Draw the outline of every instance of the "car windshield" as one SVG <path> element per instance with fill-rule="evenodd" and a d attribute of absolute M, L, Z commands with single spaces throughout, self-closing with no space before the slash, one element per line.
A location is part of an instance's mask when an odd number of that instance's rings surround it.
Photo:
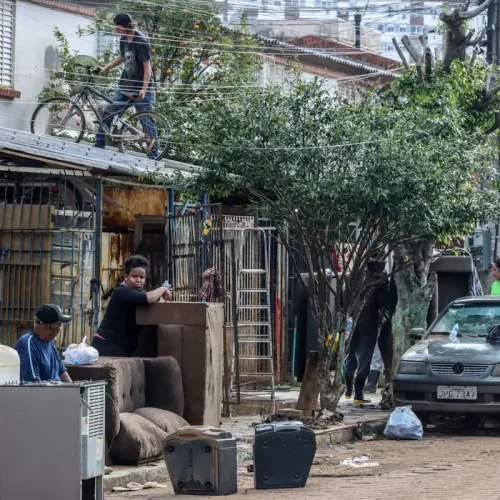
<path fill-rule="evenodd" d="M 433 327 L 431 333 L 449 333 L 456 323 L 459 327 L 459 335 L 480 336 L 486 336 L 490 329 L 495 325 L 500 324 L 500 303 L 496 304 L 483 303 L 483 304 L 466 304 L 452 305 Z"/>

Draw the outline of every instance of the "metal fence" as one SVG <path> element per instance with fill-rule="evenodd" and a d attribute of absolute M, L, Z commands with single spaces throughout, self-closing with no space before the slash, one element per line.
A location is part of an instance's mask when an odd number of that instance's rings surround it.
<path fill-rule="evenodd" d="M 80 172 L 63 176 L 5 172 L 0 180 L 0 343 L 13 345 L 17 339 L 31 328 L 36 308 L 43 303 L 56 303 L 65 313 L 73 315 L 73 322 L 65 326 L 58 340 L 60 346 L 78 342 L 92 331 L 91 281 L 94 275 L 93 271 L 94 263 L 95 221 L 94 180 Z"/>
<path fill-rule="evenodd" d="M 286 308 L 288 288 L 287 254 L 277 231 L 268 221 L 248 216 L 232 216 L 222 215 L 220 205 L 197 206 L 190 212 L 169 217 L 167 221 L 167 248 L 169 276 L 174 288 L 174 301 L 201 301 L 199 290 L 203 283 L 203 271 L 214 266 L 221 275 L 223 287 L 228 296 L 225 301 L 225 323 L 224 327 L 225 353 L 224 400 L 228 403 L 227 384 L 232 370 L 238 385 L 240 381 L 237 373 L 239 364 L 238 353 L 243 357 L 260 356 L 267 353 L 268 346 L 263 344 L 244 345 L 241 354 L 235 347 L 235 328 L 236 298 L 242 306 L 260 305 L 259 296 L 255 294 L 251 300 L 237 295 L 237 285 L 244 289 L 261 288 L 259 275 L 246 275 L 238 285 L 238 269 L 262 269 L 267 267 L 270 284 L 269 293 L 270 318 L 276 380 L 280 381 L 286 378 L 288 367 Z M 268 373 L 269 365 L 260 360 L 248 360 L 241 366 L 242 372 Z M 241 322 L 254 322 L 258 309 L 247 307 L 243 316 L 237 319 Z M 246 230 L 262 226 L 267 236 L 261 240 Z M 240 383 L 248 382 L 248 377 L 243 377 Z M 267 266 L 263 263 L 265 254 L 268 260 Z M 246 331 L 247 336 L 253 333 Z"/>

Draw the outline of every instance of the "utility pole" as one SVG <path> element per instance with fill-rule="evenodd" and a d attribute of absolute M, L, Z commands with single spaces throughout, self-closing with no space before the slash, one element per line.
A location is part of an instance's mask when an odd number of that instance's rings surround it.
<path fill-rule="evenodd" d="M 357 48 L 361 48 L 361 19 L 362 17 L 360 13 L 356 13 L 355 16 L 355 47 Z"/>
<path fill-rule="evenodd" d="M 494 0 L 488 9 L 487 20 L 487 52 L 486 54 L 487 62 L 491 64 L 498 64 L 500 53 L 500 39 L 499 35 L 500 17 L 500 0 Z"/>

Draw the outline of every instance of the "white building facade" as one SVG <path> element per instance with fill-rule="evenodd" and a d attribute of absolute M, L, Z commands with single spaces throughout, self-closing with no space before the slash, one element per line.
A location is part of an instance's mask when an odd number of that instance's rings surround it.
<path fill-rule="evenodd" d="M 56 27 L 67 37 L 71 50 L 83 54 L 95 57 L 98 50 L 97 35 L 77 36 L 77 30 L 92 23 L 91 9 L 53 0 L 0 0 L 0 126 L 25 131 L 30 130 L 30 120 L 37 103 L 39 94 L 49 81 L 52 72 L 60 67 L 58 44 L 53 32 Z"/>
<path fill-rule="evenodd" d="M 393 37 L 398 40 L 400 47 L 404 50 L 400 40 L 403 36 L 408 35 L 412 41 L 420 47 L 419 37 L 424 34 L 424 29 L 429 30 L 428 38 L 429 46 L 434 54 L 436 50 L 443 51 L 443 34 L 438 32 L 439 16 L 442 10 L 442 3 L 434 1 L 430 2 L 412 0 L 395 2 L 391 5 L 387 0 L 371 0 L 368 4 L 360 0 L 338 0 L 339 15 L 344 19 L 353 21 L 356 13 L 361 14 L 361 26 L 368 26 L 381 33 L 381 52 L 385 57 L 400 60 L 393 43 Z"/>

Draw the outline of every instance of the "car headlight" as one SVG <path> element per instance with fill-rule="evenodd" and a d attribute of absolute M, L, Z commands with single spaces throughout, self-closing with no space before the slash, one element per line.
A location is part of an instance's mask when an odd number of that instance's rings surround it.
<path fill-rule="evenodd" d="M 397 369 L 397 373 L 408 374 L 422 374 L 422 375 L 427 373 L 427 365 L 423 362 L 405 361 L 401 360 L 399 364 Z"/>
<path fill-rule="evenodd" d="M 496 364 L 493 369 L 491 376 L 498 377 L 500 377 L 500 364 Z"/>

